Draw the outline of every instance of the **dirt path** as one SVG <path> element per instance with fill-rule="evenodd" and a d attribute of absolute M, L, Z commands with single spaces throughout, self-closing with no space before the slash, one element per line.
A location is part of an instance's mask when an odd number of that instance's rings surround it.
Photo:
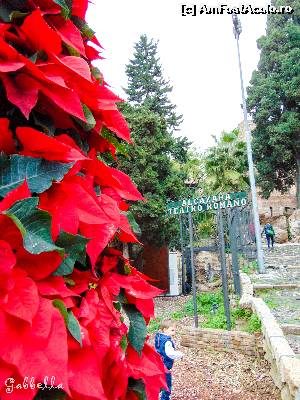
<path fill-rule="evenodd" d="M 237 353 L 222 353 L 212 352 L 188 348 L 180 346 L 180 331 L 186 326 L 192 324 L 192 320 L 186 318 L 178 323 L 178 334 L 176 338 L 177 348 L 185 354 L 184 358 L 176 363 L 173 369 L 173 395 L 172 400 L 280 400 L 279 392 L 275 387 L 272 380 L 269 375 L 268 365 L 266 361 L 247 356 Z M 156 314 L 159 316 L 167 316 L 171 313 L 179 310 L 181 305 L 187 299 L 183 297 L 176 298 L 160 298 L 156 299 Z"/>

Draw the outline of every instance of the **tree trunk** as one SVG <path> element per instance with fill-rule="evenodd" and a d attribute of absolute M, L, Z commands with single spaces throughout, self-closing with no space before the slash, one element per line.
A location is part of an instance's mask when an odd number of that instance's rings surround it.
<path fill-rule="evenodd" d="M 297 208 L 299 208 L 300 210 L 300 157 L 297 157 L 296 162 L 297 167 L 296 174 L 296 190 Z"/>

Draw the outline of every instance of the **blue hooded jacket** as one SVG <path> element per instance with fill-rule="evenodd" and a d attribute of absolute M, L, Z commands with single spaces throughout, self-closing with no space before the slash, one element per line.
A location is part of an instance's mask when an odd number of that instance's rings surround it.
<path fill-rule="evenodd" d="M 165 346 L 166 342 L 170 341 L 175 350 L 175 346 L 173 341 L 170 336 L 158 332 L 155 336 L 155 347 L 156 351 L 160 354 L 163 359 L 163 362 L 167 369 L 170 370 L 172 369 L 174 362 L 174 360 L 170 358 L 166 355 L 165 348 Z"/>

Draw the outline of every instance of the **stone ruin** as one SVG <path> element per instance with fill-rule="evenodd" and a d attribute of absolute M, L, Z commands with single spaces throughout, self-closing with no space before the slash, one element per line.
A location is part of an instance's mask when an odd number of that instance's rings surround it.
<path fill-rule="evenodd" d="M 297 209 L 296 196 L 296 188 L 292 187 L 286 194 L 281 194 L 280 192 L 274 191 L 268 199 L 264 199 L 260 196 L 258 196 L 258 205 L 261 225 L 264 226 L 265 223 L 269 222 L 273 225 L 276 235 L 274 240 L 278 243 L 285 243 L 289 241 L 294 242 L 300 242 L 300 209 Z"/>
<path fill-rule="evenodd" d="M 208 291 L 213 288 L 221 286 L 220 269 L 220 263 L 218 253 L 205 251 L 202 251 L 195 255 L 195 259 L 194 259 L 196 275 L 196 283 L 198 288 L 202 291 Z"/>

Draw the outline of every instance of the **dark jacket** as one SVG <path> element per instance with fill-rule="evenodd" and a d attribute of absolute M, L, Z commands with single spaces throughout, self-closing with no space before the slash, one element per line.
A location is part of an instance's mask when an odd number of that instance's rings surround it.
<path fill-rule="evenodd" d="M 175 346 L 173 341 L 170 336 L 157 332 L 155 338 L 155 348 L 157 352 L 161 355 L 164 364 L 168 370 L 171 370 L 173 366 L 174 362 L 174 360 L 168 357 L 165 352 L 165 345 L 167 341 L 170 341 L 175 350 Z"/>
<path fill-rule="evenodd" d="M 275 236 L 275 232 L 273 226 L 271 224 L 267 223 L 264 227 L 264 232 L 266 236 Z"/>

